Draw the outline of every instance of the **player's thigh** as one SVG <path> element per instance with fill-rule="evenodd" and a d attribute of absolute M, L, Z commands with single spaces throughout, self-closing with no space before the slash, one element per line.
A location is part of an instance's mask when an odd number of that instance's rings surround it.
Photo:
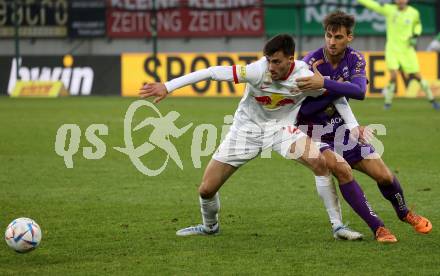
<path fill-rule="evenodd" d="M 272 148 L 282 156 L 288 159 L 293 159 L 301 161 L 313 160 L 320 157 L 320 152 L 318 147 L 314 141 L 303 132 L 299 129 L 295 127 L 289 128 L 284 128 L 274 135 L 273 144 Z"/>
<path fill-rule="evenodd" d="M 401 66 L 404 73 L 407 74 L 414 74 L 419 72 L 420 71 L 418 59 L 416 51 L 414 49 L 411 49 L 399 54 L 399 62 Z"/>
<path fill-rule="evenodd" d="M 231 129 L 226 136 L 212 157 L 212 159 L 205 170 L 205 172 L 199 190 L 200 195 L 207 198 L 212 197 L 232 174 L 242 165 L 256 157 L 259 153 L 261 149 L 261 146 L 258 140 L 258 133 L 250 133 L 239 129 L 235 127 L 231 127 Z"/>
<path fill-rule="evenodd" d="M 392 70 L 388 71 L 390 72 L 390 80 L 395 82 L 397 80 L 398 72 L 400 71 L 396 70 Z"/>
<path fill-rule="evenodd" d="M 325 160 L 327 166 L 330 171 L 338 180 L 339 184 L 344 184 L 349 182 L 353 180 L 353 177 L 351 168 L 344 158 L 332 150 L 333 149 L 328 148 L 322 152 L 322 154 Z"/>
<path fill-rule="evenodd" d="M 226 181 L 238 168 L 226 163 L 223 163 L 212 158 L 205 170 L 203 177 L 202 182 L 199 188 L 200 195 L 204 198 L 210 198 L 215 195 L 215 194 Z"/>
<path fill-rule="evenodd" d="M 214 154 L 212 158 L 222 163 L 225 163 L 237 168 L 243 165 L 254 158 L 260 153 L 262 146 L 261 137 L 260 139 L 261 134 L 257 132 L 243 131 L 233 126 L 224 139 Z"/>
<path fill-rule="evenodd" d="M 390 183 L 394 180 L 394 176 L 391 171 L 386 165 L 379 155 L 380 154 L 374 153 L 366 158 L 360 161 L 353 166 L 355 169 L 364 173 L 372 178 L 379 183 Z"/>
<path fill-rule="evenodd" d="M 318 145 L 311 138 L 304 134 L 293 142 L 290 146 L 286 156 L 289 159 L 293 159 L 299 162 L 309 168 L 313 171 L 315 175 L 328 175 L 328 169 L 326 165 L 324 157 L 321 154 Z"/>
<path fill-rule="evenodd" d="M 398 70 L 400 66 L 399 63 L 398 55 L 393 51 L 389 50 L 386 50 L 385 56 L 385 60 L 386 64 L 388 70 Z"/>

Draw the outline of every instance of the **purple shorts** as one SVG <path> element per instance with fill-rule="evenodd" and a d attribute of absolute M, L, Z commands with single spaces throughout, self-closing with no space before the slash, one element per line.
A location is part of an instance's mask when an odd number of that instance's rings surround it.
<path fill-rule="evenodd" d="M 343 151 L 343 157 L 351 167 L 352 167 L 357 163 L 364 159 L 369 155 L 375 152 L 375 151 L 374 147 L 370 144 L 364 144 L 358 143 L 351 149 Z M 322 152 L 328 149 L 329 149 L 335 152 L 335 147 L 333 142 L 326 141 L 322 141 L 320 144 L 320 151 Z"/>

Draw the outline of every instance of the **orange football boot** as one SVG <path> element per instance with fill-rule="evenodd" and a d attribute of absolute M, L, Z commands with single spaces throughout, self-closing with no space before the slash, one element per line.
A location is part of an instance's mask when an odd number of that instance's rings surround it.
<path fill-rule="evenodd" d="M 417 214 L 413 211 L 409 211 L 404 220 L 412 226 L 416 232 L 424 234 L 428 234 L 432 229 L 432 225 L 430 221 L 426 218 Z"/>
<path fill-rule="evenodd" d="M 397 238 L 392 234 L 390 230 L 382 226 L 376 230 L 376 232 L 375 236 L 377 241 L 381 243 L 395 243 L 397 242 Z"/>

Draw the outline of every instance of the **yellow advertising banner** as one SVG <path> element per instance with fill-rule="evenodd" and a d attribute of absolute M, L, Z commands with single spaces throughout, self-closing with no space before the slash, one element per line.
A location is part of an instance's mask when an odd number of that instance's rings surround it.
<path fill-rule="evenodd" d="M 156 63 L 152 55 L 145 54 L 122 54 L 121 58 L 122 76 L 122 96 L 137 96 L 139 89 L 143 84 L 151 82 L 165 82 L 172 79 L 192 72 L 196 70 L 218 65 L 244 65 L 258 60 L 263 55 L 260 53 L 211 53 L 206 54 L 192 53 L 169 53 L 165 54 L 159 54 Z M 180 89 L 174 92 L 172 96 L 214 96 L 219 97 L 238 96 L 242 96 L 244 91 L 244 84 L 236 84 L 229 82 L 204 81 Z M 157 66 L 157 74 L 155 74 L 154 66 Z"/>
<path fill-rule="evenodd" d="M 16 85 L 13 90 L 10 96 L 13 97 L 50 97 L 67 96 L 68 93 L 64 86 L 63 82 L 59 81 L 17 81 Z"/>
<path fill-rule="evenodd" d="M 137 96 L 139 90 L 143 84 L 151 82 L 165 82 L 172 79 L 194 71 L 212 66 L 221 65 L 244 65 L 257 60 L 262 56 L 262 53 L 256 52 L 245 52 L 241 53 L 208 53 L 204 54 L 196 53 L 173 53 L 159 54 L 156 62 L 150 54 L 130 53 L 122 54 L 121 58 L 122 76 L 122 96 Z M 174 92 L 172 96 L 198 96 L 219 97 L 242 96 L 244 91 L 244 84 L 235 84 L 228 82 L 204 81 L 199 83 L 182 88 Z M 367 96 L 372 97 L 382 97 L 381 91 L 386 85 L 389 79 L 389 73 L 386 68 L 385 60 L 383 52 L 363 52 L 367 62 L 366 70 L 369 81 Z M 422 76 L 431 83 L 434 93 L 440 95 L 440 83 L 438 80 L 438 58 L 436 53 L 432 52 L 419 52 L 418 54 L 421 71 Z M 400 97 L 415 97 L 424 95 L 419 86 L 411 86 L 407 89 L 401 74 L 398 78 L 396 95 Z M 155 74 L 154 66 L 158 66 Z"/>

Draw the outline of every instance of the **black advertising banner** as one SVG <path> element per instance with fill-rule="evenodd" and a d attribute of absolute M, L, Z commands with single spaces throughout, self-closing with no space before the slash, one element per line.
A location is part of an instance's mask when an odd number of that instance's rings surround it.
<path fill-rule="evenodd" d="M 19 29 L 19 33 L 20 37 L 31 38 L 67 37 L 68 9 L 68 0 L 28 0 L 24 1 L 12 0 L 0 0 L 0 38 L 13 37 L 15 32 L 14 27 L 14 15 L 17 14 Z M 18 8 L 16 13 L 14 7 L 16 4 Z"/>
<path fill-rule="evenodd" d="M 69 7 L 69 23 L 68 25 L 69 29 L 68 31 L 69 37 L 102 37 L 106 35 L 106 24 L 105 20 L 106 16 L 106 12 L 105 10 L 106 4 L 105 0 L 70 0 Z"/>
<path fill-rule="evenodd" d="M 75 56 L 68 55 L 64 56 L 23 56 L 19 61 L 20 66 L 19 71 L 19 78 L 24 81 L 62 81 L 69 94 L 74 96 L 79 95 L 85 96 L 92 95 L 120 95 L 121 83 L 121 67 L 120 56 Z M 14 57 L 8 56 L 0 56 L 0 73 L 0 89 L 1 93 L 11 93 L 18 78 L 16 73 L 17 63 Z"/>

